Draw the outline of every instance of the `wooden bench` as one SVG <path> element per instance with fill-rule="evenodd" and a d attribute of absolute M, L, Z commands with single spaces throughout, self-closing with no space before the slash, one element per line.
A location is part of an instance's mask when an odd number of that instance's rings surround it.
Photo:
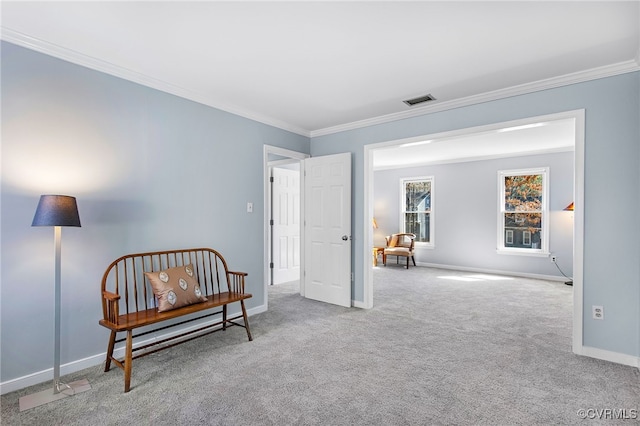
<path fill-rule="evenodd" d="M 153 252 L 125 255 L 112 262 L 104 273 L 101 286 L 103 317 L 98 323 L 111 330 L 106 355 L 105 372 L 110 371 L 111 361 L 124 370 L 124 392 L 130 391 L 132 360 L 213 332 L 226 329 L 228 324 L 245 327 L 249 341 L 252 341 L 244 300 L 253 296 L 245 292 L 245 281 L 246 273 L 229 271 L 225 260 L 217 251 L 207 248 L 188 249 Z M 204 301 L 160 312 L 158 306 L 167 306 L 166 297 L 159 304 L 158 298 L 154 295 L 149 273 L 156 273 L 181 266 L 199 283 L 198 296 Z M 141 346 L 133 347 L 134 339 L 174 327 L 222 314 L 219 318 L 198 324 L 195 329 L 167 337 L 157 341 L 153 339 Z M 242 313 L 228 319 L 226 306 L 239 301 Z M 119 360 L 113 356 L 115 344 L 126 341 L 124 358 Z M 133 331 L 142 327 L 146 329 L 134 335 Z M 118 333 L 126 333 L 126 337 L 116 339 Z M 180 286 L 186 286 L 185 281 L 181 279 Z M 242 317 L 243 323 L 236 322 Z M 201 312 L 205 314 L 195 315 Z"/>

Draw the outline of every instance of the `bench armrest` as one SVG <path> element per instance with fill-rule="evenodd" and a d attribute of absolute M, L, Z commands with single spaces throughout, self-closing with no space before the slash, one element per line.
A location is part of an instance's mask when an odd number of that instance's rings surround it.
<path fill-rule="evenodd" d="M 117 325 L 117 321 L 119 314 L 119 305 L 120 295 L 107 291 L 103 291 L 103 315 L 105 320 Z"/>
<path fill-rule="evenodd" d="M 244 294 L 245 290 L 245 277 L 249 274 L 242 272 L 228 271 L 229 279 L 229 291 L 235 293 L 239 293 Z"/>

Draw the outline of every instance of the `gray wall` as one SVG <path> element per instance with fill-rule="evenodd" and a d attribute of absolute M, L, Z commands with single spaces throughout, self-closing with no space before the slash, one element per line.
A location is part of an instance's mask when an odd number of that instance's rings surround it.
<path fill-rule="evenodd" d="M 374 233 L 374 244 L 384 246 L 384 236 L 399 232 L 400 214 L 400 178 L 434 176 L 434 249 L 416 247 L 416 262 L 520 273 L 562 276 L 556 267 L 545 257 L 497 254 L 497 216 L 498 210 L 497 171 L 549 166 L 549 201 L 550 251 L 556 255 L 558 264 L 565 274 L 572 277 L 572 227 L 572 213 L 562 211 L 573 199 L 573 152 L 561 153 L 496 159 L 378 171 L 374 172 L 374 216 L 379 227 Z"/>
<path fill-rule="evenodd" d="M 2 382 L 51 368 L 53 356 L 53 228 L 30 226 L 40 194 L 55 193 L 77 196 L 82 228 L 62 228 L 62 364 L 106 352 L 107 333 L 97 322 L 101 318 L 100 279 L 110 262 L 121 255 L 144 251 L 205 246 L 220 250 L 232 269 L 248 272 L 248 291 L 254 294 L 247 308 L 263 305 L 263 144 L 267 144 L 309 153 L 309 139 L 3 42 L 2 47 L 2 94 L 1 279 L 0 378 Z M 254 202 L 254 213 L 246 214 L 246 202 Z"/>
<path fill-rule="evenodd" d="M 585 136 L 584 286 L 583 300 L 584 314 L 583 342 L 585 346 L 633 356 L 640 356 L 640 227 L 635 226 L 640 205 L 640 166 L 640 72 L 624 74 L 479 104 L 312 138 L 310 151 L 313 156 L 349 151 L 353 153 L 354 169 L 353 203 L 354 300 L 363 301 L 363 273 L 365 262 L 370 262 L 370 253 L 364 259 L 364 152 L 363 147 L 369 144 L 443 132 L 573 110 L 584 109 L 586 113 Z M 606 320 L 596 321 L 591 319 L 591 305 L 604 305 Z M 620 224 L 625 227 L 623 233 L 614 231 L 611 224 Z"/>

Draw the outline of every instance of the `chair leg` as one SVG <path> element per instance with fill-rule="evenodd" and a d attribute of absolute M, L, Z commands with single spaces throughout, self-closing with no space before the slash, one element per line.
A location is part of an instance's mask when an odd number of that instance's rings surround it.
<path fill-rule="evenodd" d="M 222 310 L 222 329 L 225 330 L 226 330 L 227 322 L 227 305 L 223 305 Z"/>
<path fill-rule="evenodd" d="M 383 251 L 383 265 L 386 266 L 386 259 L 387 261 L 386 257 L 386 253 L 385 255 Z"/>
<path fill-rule="evenodd" d="M 110 370 L 111 363 L 114 349 L 116 336 L 116 332 L 111 330 L 108 346 L 107 352 L 106 356 L 105 367 L 104 371 L 107 372 Z"/>
<path fill-rule="evenodd" d="M 132 330 L 128 330 L 127 333 L 126 346 L 126 350 L 124 362 L 125 388 L 124 392 L 126 393 L 130 391 L 130 387 L 132 366 Z"/>
<path fill-rule="evenodd" d="M 413 260 L 413 265 L 416 266 L 416 264 L 414 256 L 411 256 L 412 262 Z"/>
<path fill-rule="evenodd" d="M 247 332 L 248 340 L 251 341 L 253 340 L 251 334 L 248 319 L 244 302 L 244 300 L 240 300 L 243 316 L 246 332 Z"/>
<path fill-rule="evenodd" d="M 409 256 L 407 256 L 406 259 L 406 269 L 409 269 Z"/>

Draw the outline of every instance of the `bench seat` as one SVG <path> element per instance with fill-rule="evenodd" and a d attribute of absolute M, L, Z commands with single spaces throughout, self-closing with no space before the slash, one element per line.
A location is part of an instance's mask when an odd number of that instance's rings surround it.
<path fill-rule="evenodd" d="M 99 321 L 100 325 L 117 332 L 150 325 L 163 321 L 218 307 L 222 307 L 228 304 L 251 298 L 253 294 L 245 293 L 232 293 L 226 292 L 207 296 L 207 301 L 191 305 L 168 311 L 160 312 L 155 308 L 138 311 L 118 316 L 115 323 L 108 320 L 103 319 Z M 105 297 L 117 300 L 118 296 L 112 293 Z"/>

